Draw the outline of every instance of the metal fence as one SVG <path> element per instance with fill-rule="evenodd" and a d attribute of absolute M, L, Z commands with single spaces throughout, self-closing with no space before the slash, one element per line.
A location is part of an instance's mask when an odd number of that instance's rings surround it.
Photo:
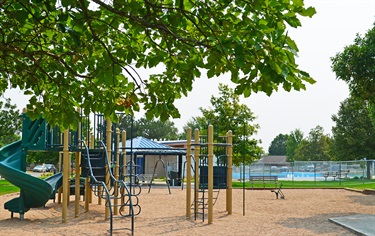
<path fill-rule="evenodd" d="M 279 179 L 290 180 L 314 180 L 318 181 L 323 180 L 347 179 L 353 178 L 366 179 L 375 179 L 375 160 L 359 160 L 357 161 L 344 161 L 340 162 L 328 161 L 311 161 L 307 162 L 303 161 L 293 162 L 287 162 L 282 164 L 278 163 L 256 163 L 246 166 L 233 167 L 233 179 L 243 180 L 245 178 L 247 182 L 250 176 L 278 176 Z"/>

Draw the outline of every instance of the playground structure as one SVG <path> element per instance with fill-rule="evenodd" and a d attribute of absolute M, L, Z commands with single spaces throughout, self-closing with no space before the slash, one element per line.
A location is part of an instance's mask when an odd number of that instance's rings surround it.
<path fill-rule="evenodd" d="M 213 126 L 209 124 L 207 137 L 199 136 L 199 130 L 194 130 L 194 143 L 192 143 L 191 136 L 192 133 L 190 127 L 187 131 L 187 145 L 186 166 L 188 167 L 186 171 L 186 216 L 189 220 L 191 217 L 191 209 L 193 209 L 195 219 L 196 221 L 198 213 L 202 215 L 202 219 L 204 222 L 205 210 L 207 208 L 208 222 L 209 224 L 213 223 L 213 207 L 218 196 L 220 189 L 226 189 L 226 210 L 228 214 L 232 214 L 232 132 L 228 131 L 225 138 L 227 142 L 219 143 L 214 143 L 213 134 Z M 191 172 L 192 161 L 193 159 L 195 172 L 194 179 L 194 200 L 192 205 L 191 186 L 192 173 Z M 214 157 L 216 157 L 216 163 L 214 163 Z M 216 192 L 216 196 L 214 196 L 214 189 Z"/>
<path fill-rule="evenodd" d="M 105 120 L 103 115 L 94 114 L 93 134 L 90 130 L 90 122 L 87 117 L 85 124 L 77 123 L 77 131 L 67 130 L 61 131 L 56 127 L 52 127 L 43 119 L 30 120 L 26 115 L 22 114 L 23 123 L 22 132 L 22 140 L 10 144 L 0 149 L 0 175 L 16 186 L 20 187 L 20 196 L 4 203 L 4 208 L 10 211 L 12 218 L 14 213 L 19 213 L 22 221 L 26 212 L 33 208 L 43 207 L 51 199 L 55 199 L 55 195 L 58 194 L 58 203 L 62 203 L 62 222 L 66 223 L 68 219 L 68 204 L 71 195 L 70 191 L 74 190 L 74 217 L 79 217 L 80 196 L 84 193 L 84 208 L 87 213 L 92 202 L 92 194 L 97 195 L 99 206 L 104 200 L 105 214 L 105 219 L 110 221 L 109 233 L 113 233 L 113 218 L 118 217 L 126 217 L 130 219 L 130 228 L 120 228 L 130 230 L 134 235 L 134 218 L 141 212 L 138 197 L 141 192 L 135 158 L 127 162 L 127 157 L 126 131 L 121 132 L 110 120 Z M 195 181 L 194 194 L 193 208 L 191 208 L 191 168 L 187 169 L 187 217 L 190 218 L 190 210 L 194 210 L 195 220 L 200 213 L 204 219 L 204 211 L 208 208 L 208 223 L 212 223 L 212 216 L 214 201 L 218 198 L 213 196 L 214 190 L 227 189 L 227 213 L 232 214 L 232 177 L 232 133 L 228 132 L 225 143 L 213 143 L 213 128 L 210 124 L 207 137 L 199 136 L 199 130 L 195 131 L 195 143 L 191 143 L 191 128 L 188 132 L 187 148 L 187 164 L 191 167 L 191 158 L 195 159 Z M 52 151 L 60 153 L 59 166 L 60 172 L 44 180 L 34 177 L 26 173 L 26 156 L 28 151 Z M 73 166 L 71 160 L 74 153 L 75 162 Z M 217 156 L 215 168 L 213 157 Z M 153 176 L 158 164 L 156 161 Z M 152 181 L 148 188 L 150 193 Z M 192 147 L 194 147 L 194 154 L 192 155 Z M 168 180 L 167 183 L 168 189 L 170 193 Z M 70 169 L 75 166 L 74 170 Z"/>
<path fill-rule="evenodd" d="M 158 178 L 164 180 L 170 194 L 171 194 L 170 185 L 176 186 L 181 184 L 180 180 L 183 158 L 186 154 L 186 148 L 176 148 L 160 143 L 151 140 L 143 137 L 139 136 L 126 142 L 127 156 L 130 157 L 127 166 L 128 172 L 137 173 L 133 176 L 134 180 L 133 183 L 147 184 L 149 188 L 148 193 L 154 184 L 153 180 Z M 129 162 L 132 162 L 132 170 L 130 170 Z"/>
<path fill-rule="evenodd" d="M 126 163 L 126 154 L 120 150 L 125 150 L 126 134 L 124 130 L 121 137 L 122 149 L 119 148 L 120 138 L 120 131 L 108 120 L 104 120 L 103 115 L 95 115 L 94 126 L 94 134 L 82 129 L 83 125 L 79 123 L 77 131 L 66 130 L 62 132 L 56 127 L 52 127 L 42 118 L 32 121 L 22 113 L 23 124 L 22 131 L 22 140 L 10 144 L 0 149 L 0 175 L 16 186 L 20 187 L 20 196 L 4 203 L 4 208 L 10 211 L 12 218 L 14 213 L 19 213 L 22 221 L 26 212 L 33 208 L 43 207 L 49 199 L 55 199 L 55 193 L 59 194 L 59 203 L 62 195 L 62 223 L 67 222 L 67 211 L 70 195 L 70 190 L 73 185 L 75 200 L 75 218 L 79 215 L 80 196 L 82 192 L 80 179 L 84 178 L 85 212 L 89 211 L 89 205 L 92 201 L 92 192 L 97 196 L 99 205 L 105 200 L 105 219 L 110 221 L 109 233 L 113 233 L 113 220 L 115 216 L 130 218 L 130 227 L 122 228 L 129 230 L 134 234 L 134 217 L 142 211 L 138 201 L 140 190 L 138 186 L 138 191 L 134 191 L 137 185 L 131 182 L 133 178 L 129 177 L 136 173 L 127 173 L 126 166 L 120 163 Z M 26 173 L 26 156 L 28 151 L 55 151 L 60 153 L 59 167 L 63 171 L 44 180 L 34 177 Z M 71 174 L 71 159 L 73 152 L 75 156 L 75 171 Z M 74 183 L 72 186 L 69 177 L 74 174 Z M 130 179 L 130 183 L 123 181 Z M 85 135 L 87 140 L 83 141 Z M 87 128 L 90 124 L 85 124 Z"/>

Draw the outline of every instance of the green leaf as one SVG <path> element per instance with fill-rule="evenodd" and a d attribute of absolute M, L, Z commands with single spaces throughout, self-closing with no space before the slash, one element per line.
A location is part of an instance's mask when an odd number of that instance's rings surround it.
<path fill-rule="evenodd" d="M 57 23 L 56 26 L 60 32 L 61 31 L 63 33 L 67 32 L 66 31 L 65 25 L 61 23 Z"/>
<path fill-rule="evenodd" d="M 210 78 L 214 77 L 215 75 L 215 67 L 211 67 L 207 72 L 207 77 Z"/>
<path fill-rule="evenodd" d="M 44 115 L 50 121 L 67 127 L 72 121 L 72 110 L 80 104 L 86 113 L 93 112 L 104 113 L 108 118 L 118 110 L 131 113 L 144 107 L 148 118 L 163 116 L 163 119 L 177 116 L 178 112 L 173 105 L 174 101 L 192 90 L 193 81 L 201 76 L 201 69 L 206 69 L 207 77 L 211 78 L 231 72 L 231 80 L 236 83 L 236 93 L 248 96 L 253 92 L 263 91 L 269 94 L 281 87 L 287 77 L 292 89 L 304 88 L 305 84 L 313 81 L 307 73 L 300 71 L 295 61 L 298 51 L 297 44 L 286 34 L 286 20 L 295 27 L 299 24 L 298 20 L 301 15 L 311 16 L 315 11 L 312 7 L 305 9 L 302 0 L 285 1 L 267 0 L 256 0 L 249 4 L 245 1 L 188 1 L 182 0 L 152 1 L 152 7 L 148 2 L 138 0 L 120 1 L 101 1 L 99 8 L 88 8 L 91 1 L 61 0 L 56 6 L 56 1 L 32 0 L 29 5 L 24 1 L 8 1 L 0 6 L 2 23 L 0 40 L 12 53 L 0 52 L 4 70 L 0 70 L 0 78 L 9 78 L 0 82 L 1 90 L 7 88 L 8 84 L 26 91 L 32 97 L 29 108 L 36 112 Z M 133 106 L 125 107 L 117 104 L 119 98 L 128 98 L 136 94 L 139 98 Z M 147 66 L 156 68 L 140 78 L 136 74 Z M 134 66 L 134 71 L 121 71 L 129 65 Z M 358 64 L 366 65 L 370 63 L 359 59 Z M 183 6 L 184 12 L 179 11 Z M 115 11 L 109 10 L 115 7 Z"/>
<path fill-rule="evenodd" d="M 308 76 L 304 76 L 302 79 L 307 82 L 311 84 L 313 84 L 317 82 L 312 78 Z"/>
<path fill-rule="evenodd" d="M 282 71 L 278 64 L 274 61 L 270 61 L 269 63 L 271 67 L 277 74 L 281 74 Z"/>
<path fill-rule="evenodd" d="M 81 42 L 80 39 L 79 34 L 71 29 L 67 29 L 67 30 L 74 42 L 77 46 L 80 46 Z"/>
<path fill-rule="evenodd" d="M 68 7 L 73 4 L 73 2 L 76 0 L 61 0 L 61 3 L 63 7 Z"/>
<path fill-rule="evenodd" d="M 66 22 L 68 19 L 69 15 L 65 13 L 61 13 L 58 17 L 58 20 L 62 22 Z"/>
<path fill-rule="evenodd" d="M 307 16 L 311 18 L 312 16 L 316 14 L 316 9 L 314 7 L 311 7 L 307 8 L 307 9 L 300 12 L 298 13 L 302 16 Z"/>
<path fill-rule="evenodd" d="M 244 58 L 243 57 L 241 58 L 242 57 L 237 58 L 236 56 L 235 61 L 235 65 L 239 68 L 245 67 L 244 66 Z"/>
<path fill-rule="evenodd" d="M 28 18 L 29 13 L 28 12 L 24 10 L 19 10 L 21 11 L 16 11 L 14 15 L 14 16 L 19 22 L 23 24 Z"/>

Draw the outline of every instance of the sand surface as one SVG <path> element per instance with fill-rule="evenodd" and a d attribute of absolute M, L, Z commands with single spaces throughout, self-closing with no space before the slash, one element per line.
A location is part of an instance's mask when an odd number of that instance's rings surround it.
<path fill-rule="evenodd" d="M 243 215 L 243 189 L 233 189 L 233 213 L 229 216 L 226 211 L 226 203 L 225 190 L 220 191 L 217 202 L 214 206 L 213 223 L 207 225 L 207 214 L 203 223 L 201 216 L 195 221 L 193 212 L 191 219 L 186 219 L 186 190 L 172 187 L 170 195 L 166 187 L 151 188 L 150 194 L 144 188 L 138 199 L 142 209 L 135 221 L 135 235 L 213 235 L 217 236 L 242 235 L 357 235 L 350 231 L 329 221 L 329 218 L 345 216 L 356 214 L 375 214 L 375 195 L 366 195 L 361 193 L 345 190 L 309 189 L 305 190 L 283 189 L 286 198 L 275 200 L 275 194 L 267 190 L 245 190 L 245 215 Z M 109 221 L 104 220 L 104 204 L 98 205 L 95 197 L 91 203 L 89 212 L 85 212 L 84 203 L 81 197 L 79 217 L 74 217 L 74 197 L 72 196 L 69 206 L 67 223 L 62 223 L 62 209 L 60 204 L 49 201 L 44 208 L 32 209 L 25 214 L 25 220 L 21 222 L 17 213 L 14 218 L 10 218 L 10 211 L 4 210 L 3 203 L 15 197 L 19 194 L 8 194 L 0 197 L 0 235 L 104 235 L 108 235 Z M 129 219 L 121 218 L 114 218 L 114 228 L 129 228 L 131 224 Z M 131 235 L 129 230 L 115 230 L 112 235 Z"/>

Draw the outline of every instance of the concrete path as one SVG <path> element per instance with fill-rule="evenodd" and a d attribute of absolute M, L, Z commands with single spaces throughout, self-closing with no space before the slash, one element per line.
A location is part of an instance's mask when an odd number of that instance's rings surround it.
<path fill-rule="evenodd" d="M 372 214 L 360 214 L 356 215 L 347 216 L 343 217 L 331 218 L 329 220 L 333 222 L 349 229 L 355 232 L 359 235 L 371 236 L 375 236 L 375 214 L 371 215 Z"/>

